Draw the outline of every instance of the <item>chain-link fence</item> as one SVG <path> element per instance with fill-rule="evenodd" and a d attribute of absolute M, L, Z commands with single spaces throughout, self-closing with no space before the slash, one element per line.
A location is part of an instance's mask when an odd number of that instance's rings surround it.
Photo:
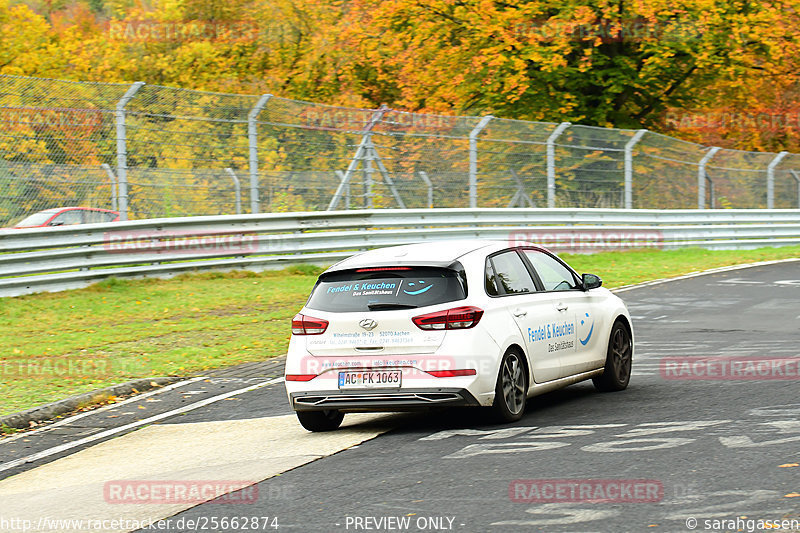
<path fill-rule="evenodd" d="M 262 95 L 237 95 L 194 91 L 144 84 L 108 84 L 0 76 L 0 225 L 7 225 L 24 216 L 51 207 L 84 206 L 118 210 L 131 219 L 142 218 L 265 212 L 402 207 L 411 208 L 441 207 L 784 208 L 800 205 L 800 155 L 747 152 L 702 146 L 645 130 L 627 130 L 482 117 L 417 114 L 388 109 L 343 108 Z"/>

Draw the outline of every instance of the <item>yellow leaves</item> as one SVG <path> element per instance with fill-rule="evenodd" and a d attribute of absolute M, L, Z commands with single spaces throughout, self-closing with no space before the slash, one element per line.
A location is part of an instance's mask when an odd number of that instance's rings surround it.
<path fill-rule="evenodd" d="M 779 465 L 779 468 L 789 468 L 796 467 L 800 466 L 800 463 L 787 463 L 785 464 Z"/>

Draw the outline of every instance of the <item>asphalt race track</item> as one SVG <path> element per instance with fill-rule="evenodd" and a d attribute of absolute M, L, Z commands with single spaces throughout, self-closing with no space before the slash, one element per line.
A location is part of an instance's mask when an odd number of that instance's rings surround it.
<path fill-rule="evenodd" d="M 630 388 L 620 393 L 597 393 L 589 381 L 534 399 L 521 422 L 511 425 L 492 425 L 479 410 L 463 410 L 408 414 L 347 415 L 340 431 L 313 435 L 301 429 L 288 407 L 281 381 L 269 376 L 198 379 L 49 427 L 0 440 L 0 531 L 129 531 L 134 520 L 143 525 L 162 518 L 144 531 L 284 531 L 295 532 L 412 531 L 498 532 L 511 531 L 800 531 L 800 261 L 725 271 L 620 291 L 634 319 L 636 347 Z M 238 490 L 211 503 L 123 498 L 127 486 L 160 482 L 189 486 L 206 481 L 242 482 Z M 786 520 L 784 529 L 758 527 L 759 521 Z M 56 521 L 83 520 L 80 527 Z"/>

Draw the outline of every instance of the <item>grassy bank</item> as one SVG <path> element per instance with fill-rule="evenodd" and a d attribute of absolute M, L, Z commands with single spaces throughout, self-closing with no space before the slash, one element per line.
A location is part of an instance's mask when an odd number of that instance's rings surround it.
<path fill-rule="evenodd" d="M 246 362 L 264 360 L 284 353 L 288 342 L 289 320 L 305 301 L 320 269 L 301 265 L 278 272 L 251 273 L 247 272 L 184 275 L 170 280 L 107 281 L 82 290 L 1 299 L 0 342 L 4 349 L 0 357 L 0 414 L 6 414 L 139 377 L 186 374 Z M 800 246 L 746 251 L 710 251 L 695 249 L 671 251 L 639 251 L 563 256 L 578 271 L 599 274 L 608 288 L 728 265 L 800 256 Z"/>

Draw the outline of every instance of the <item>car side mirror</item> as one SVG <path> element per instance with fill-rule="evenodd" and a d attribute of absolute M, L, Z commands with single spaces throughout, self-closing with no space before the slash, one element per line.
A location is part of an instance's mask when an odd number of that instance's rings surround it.
<path fill-rule="evenodd" d="M 602 286 L 602 279 L 598 276 L 593 274 L 583 273 L 582 276 L 582 284 L 584 290 L 588 290 L 598 288 Z"/>
<path fill-rule="evenodd" d="M 60 226 L 64 225 L 64 222 L 62 221 L 54 221 L 47 224 L 50 226 Z"/>

